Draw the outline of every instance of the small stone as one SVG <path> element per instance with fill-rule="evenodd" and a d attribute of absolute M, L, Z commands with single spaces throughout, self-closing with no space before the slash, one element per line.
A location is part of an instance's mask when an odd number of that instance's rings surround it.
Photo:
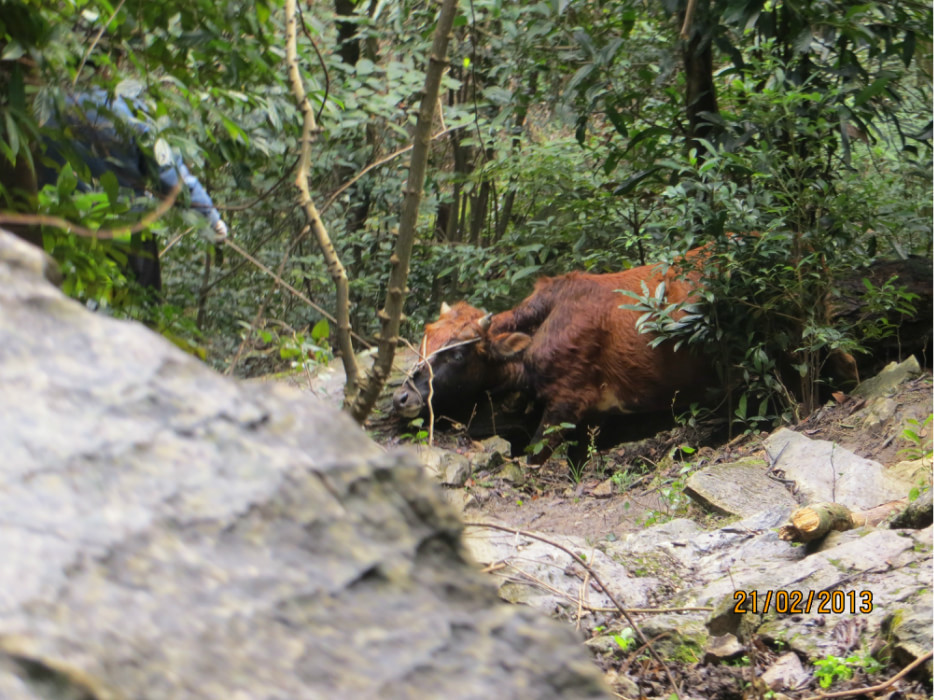
<path fill-rule="evenodd" d="M 617 694 L 625 698 L 630 698 L 634 699 L 642 697 L 638 685 L 628 677 L 619 674 L 616 670 L 607 673 L 605 677 L 608 682 L 615 690 Z"/>
<path fill-rule="evenodd" d="M 443 494 L 446 501 L 452 505 L 458 512 L 462 513 L 470 507 L 476 505 L 477 499 L 474 494 L 465 489 L 452 489 L 443 489 Z"/>
<path fill-rule="evenodd" d="M 894 653 L 899 663 L 905 665 L 924 655 L 930 648 L 932 609 L 931 603 L 925 603 L 915 606 L 896 609 L 891 612 L 883 624 L 883 629 L 887 629 L 894 644 Z"/>
<path fill-rule="evenodd" d="M 518 485 L 524 483 L 526 475 L 523 469 L 517 464 L 513 462 L 507 462 L 497 474 L 497 478 Z"/>
<path fill-rule="evenodd" d="M 617 487 L 612 478 L 609 478 L 597 485 L 591 492 L 592 495 L 597 498 L 608 498 L 614 495 L 617 491 Z"/>
<path fill-rule="evenodd" d="M 426 469 L 430 475 L 438 478 L 442 477 L 442 462 L 448 451 L 438 447 L 424 445 L 417 448 L 418 459 Z"/>
<path fill-rule="evenodd" d="M 471 458 L 475 472 L 487 469 L 494 469 L 502 464 L 511 457 L 511 446 L 508 441 L 498 436 L 494 436 L 480 442 L 480 451 L 474 454 Z"/>
<path fill-rule="evenodd" d="M 728 633 L 723 635 L 712 637 L 705 650 L 705 654 L 704 661 L 708 663 L 733 659 L 741 656 L 745 651 L 745 647 L 737 638 L 734 634 Z"/>
<path fill-rule="evenodd" d="M 925 483 L 931 483 L 931 471 L 932 465 L 930 457 L 919 459 L 899 462 L 888 468 L 889 474 L 907 483 L 916 484 L 923 479 Z"/>
<path fill-rule="evenodd" d="M 767 466 L 764 461 L 757 459 L 748 459 L 737 462 L 717 464 L 695 472 L 689 477 L 684 492 L 694 500 L 720 513 L 745 517 L 753 515 L 769 507 L 795 507 L 798 503 L 785 487 L 767 476 Z"/>
<path fill-rule="evenodd" d="M 458 487 L 463 486 L 472 473 L 471 463 L 465 456 L 452 452 L 448 452 L 442 456 L 440 466 L 441 478 L 442 484 Z"/>
<path fill-rule="evenodd" d="M 890 421 L 894 415 L 897 407 L 896 401 L 891 398 L 878 398 L 872 402 L 868 408 L 863 411 L 867 414 L 863 422 L 862 428 L 867 431 L 871 431 L 878 430 Z"/>
<path fill-rule="evenodd" d="M 905 528 L 919 529 L 928 528 L 934 521 L 934 500 L 932 500 L 932 493 L 929 489 L 904 509 L 891 518 L 889 525 L 892 529 Z"/>
<path fill-rule="evenodd" d="M 773 690 L 786 689 L 794 689 L 807 680 L 808 676 L 795 652 L 789 652 L 779 657 L 762 675 L 761 680 Z"/>

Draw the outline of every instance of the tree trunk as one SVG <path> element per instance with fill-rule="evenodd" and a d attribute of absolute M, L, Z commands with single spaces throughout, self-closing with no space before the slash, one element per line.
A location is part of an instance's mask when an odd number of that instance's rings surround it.
<path fill-rule="evenodd" d="M 311 143 L 318 130 L 313 109 L 307 97 L 302 81 L 298 63 L 297 48 L 297 15 L 296 0 L 286 0 L 286 49 L 288 68 L 292 92 L 303 115 L 303 125 L 299 163 L 296 168 L 296 185 L 300 195 L 300 202 L 312 231 L 315 235 L 336 289 L 336 306 L 335 311 L 337 339 L 346 376 L 345 387 L 345 402 L 353 401 L 357 393 L 358 372 L 352 343 L 349 316 L 349 282 L 344 268 L 316 207 L 311 198 L 308 179 L 311 154 Z"/>
<path fill-rule="evenodd" d="M 349 21 L 337 21 L 338 39 L 338 52 L 343 62 L 349 66 L 355 66 L 360 57 L 360 44 L 359 39 L 355 37 L 356 31 L 356 23 Z M 352 0 L 335 0 L 334 6 L 336 14 L 340 17 L 353 17 L 356 4 Z"/>
<path fill-rule="evenodd" d="M 682 55 L 686 85 L 686 110 L 689 127 L 687 149 L 695 149 L 701 158 L 704 150 L 698 139 L 714 140 L 718 129 L 716 124 L 710 118 L 719 114 L 713 77 L 712 47 L 713 27 L 709 18 L 709 0 L 689 0 L 688 8 L 682 15 L 683 31 Z"/>
<path fill-rule="evenodd" d="M 19 154 L 12 168 L 8 168 L 6 164 L 0 165 L 0 204 L 6 209 L 17 212 L 35 214 L 37 210 L 37 183 L 32 167 L 27 158 Z M 42 249 L 43 245 L 41 230 L 38 225 L 20 224 L 5 224 L 5 229 Z"/>
<path fill-rule="evenodd" d="M 457 8 L 457 0 L 443 0 L 439 14 L 429 58 L 424 89 L 413 139 L 413 147 L 405 196 L 394 253 L 391 257 L 391 268 L 385 306 L 379 313 L 381 327 L 377 357 L 362 389 L 351 404 L 351 415 L 361 424 L 369 414 L 390 373 L 400 326 L 410 259 L 415 237 L 415 229 L 424 181 L 435 111 L 442 77 L 446 62 L 447 47 Z"/>
<path fill-rule="evenodd" d="M 481 235 L 486 221 L 488 211 L 491 186 L 489 180 L 484 179 L 480 186 L 479 191 L 476 196 L 471 198 L 471 222 L 470 239 L 473 244 L 479 247 L 481 245 L 482 237 Z"/>
<path fill-rule="evenodd" d="M 513 132 L 511 151 L 513 159 L 518 157 L 521 146 L 521 134 L 527 117 L 529 103 L 537 91 L 538 79 L 538 69 L 533 69 L 527 90 L 519 98 Z M 503 200 L 501 211 L 494 234 L 493 242 L 498 242 L 506 232 L 510 222 L 516 194 L 516 183 L 518 179 L 514 174 L 510 179 L 506 194 Z"/>

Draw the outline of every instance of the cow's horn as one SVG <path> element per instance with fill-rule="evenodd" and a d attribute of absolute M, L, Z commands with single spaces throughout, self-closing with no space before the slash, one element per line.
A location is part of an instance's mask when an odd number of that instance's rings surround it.
<path fill-rule="evenodd" d="M 451 307 L 445 302 L 443 300 L 441 307 L 440 314 L 443 315 L 447 314 L 451 311 Z"/>
<path fill-rule="evenodd" d="M 485 331 L 489 329 L 491 325 L 492 313 L 488 313 L 477 322 L 481 330 Z"/>

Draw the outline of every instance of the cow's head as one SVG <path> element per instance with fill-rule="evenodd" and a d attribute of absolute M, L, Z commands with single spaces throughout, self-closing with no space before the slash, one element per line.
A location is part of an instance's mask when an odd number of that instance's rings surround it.
<path fill-rule="evenodd" d="M 507 377 L 503 370 L 505 365 L 516 362 L 531 341 L 528 335 L 521 333 L 497 333 L 491 329 L 492 316 L 464 302 L 459 302 L 451 306 L 443 303 L 439 320 L 426 325 L 425 334 L 419 347 L 419 360 L 407 379 L 393 396 L 393 405 L 396 412 L 406 417 L 414 417 L 428 410 L 429 395 L 435 414 L 454 416 L 468 412 L 484 392 L 517 386 L 504 386 Z"/>

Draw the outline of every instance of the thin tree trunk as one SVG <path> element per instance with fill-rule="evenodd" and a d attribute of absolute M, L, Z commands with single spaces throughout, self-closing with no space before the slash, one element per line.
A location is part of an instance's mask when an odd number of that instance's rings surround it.
<path fill-rule="evenodd" d="M 461 145 L 462 136 L 458 133 L 451 133 L 451 143 L 453 151 L 454 173 L 460 177 L 454 183 L 453 205 L 454 219 L 453 226 L 449 229 L 448 242 L 461 242 L 465 240 L 466 226 L 466 202 L 470 197 L 464 194 L 463 182 L 470 171 L 470 147 Z"/>
<path fill-rule="evenodd" d="M 690 0 L 687 9 L 682 17 L 683 26 L 682 35 L 684 40 L 682 57 L 685 74 L 686 106 L 689 128 L 687 147 L 697 149 L 700 158 L 704 151 L 698 139 L 713 140 L 717 127 L 709 116 L 719 114 L 713 77 L 712 45 L 713 33 L 710 25 L 708 0 Z"/>
<path fill-rule="evenodd" d="M 538 80 L 538 70 L 533 70 L 530 79 L 528 89 L 520 97 L 515 119 L 511 150 L 512 157 L 517 158 L 521 147 L 521 136 L 528 112 L 528 107 L 537 90 Z M 497 223 L 494 235 L 493 242 L 498 242 L 506 232 L 512 217 L 512 212 L 516 195 L 517 175 L 512 175 L 510 180 Z"/>
<path fill-rule="evenodd" d="M 338 34 L 338 52 L 344 62 L 349 66 L 355 66 L 360 56 L 360 42 L 356 35 L 357 25 L 353 21 L 339 20 L 337 24 Z M 356 4 L 351 0 L 335 0 L 334 5 L 336 14 L 340 17 L 353 17 Z"/>
<path fill-rule="evenodd" d="M 349 405 L 356 398 L 357 392 L 358 371 L 352 343 L 349 316 L 349 285 L 346 273 L 317 209 L 312 200 L 308 180 L 312 140 L 318 131 L 314 112 L 305 92 L 298 64 L 297 47 L 297 23 L 296 0 L 286 0 L 286 50 L 289 76 L 293 94 L 303 114 L 303 127 L 301 141 L 301 153 L 297 167 L 295 184 L 300 194 L 300 203 L 305 213 L 308 223 L 316 237 L 336 289 L 336 300 L 335 317 L 337 321 L 337 338 L 346 377 L 345 384 L 345 405 Z"/>
<path fill-rule="evenodd" d="M 481 235 L 487 218 L 487 214 L 490 196 L 490 180 L 484 179 L 480 186 L 477 196 L 471 198 L 471 225 L 470 238 L 472 243 L 479 247 L 481 244 Z"/>
<path fill-rule="evenodd" d="M 457 0 L 443 0 L 439 14 L 430 54 L 424 89 L 413 139 L 413 147 L 405 196 L 394 253 L 391 257 L 391 268 L 385 306 L 379 313 L 381 327 L 377 357 L 364 385 L 352 404 L 351 415 L 361 424 L 369 414 L 390 373 L 400 326 L 410 259 L 415 237 L 415 229 L 424 181 L 436 104 L 446 60 L 447 47 L 457 8 Z"/>
<path fill-rule="evenodd" d="M 37 214 L 37 187 L 35 175 L 31 163 L 22 154 L 18 154 L 15 163 L 11 169 L 6 162 L 0 168 L 0 194 L 4 195 L 7 199 L 0 201 L 0 205 L 13 211 Z M 41 248 L 43 243 L 40 226 L 33 224 L 3 224 L 6 230 Z"/>

